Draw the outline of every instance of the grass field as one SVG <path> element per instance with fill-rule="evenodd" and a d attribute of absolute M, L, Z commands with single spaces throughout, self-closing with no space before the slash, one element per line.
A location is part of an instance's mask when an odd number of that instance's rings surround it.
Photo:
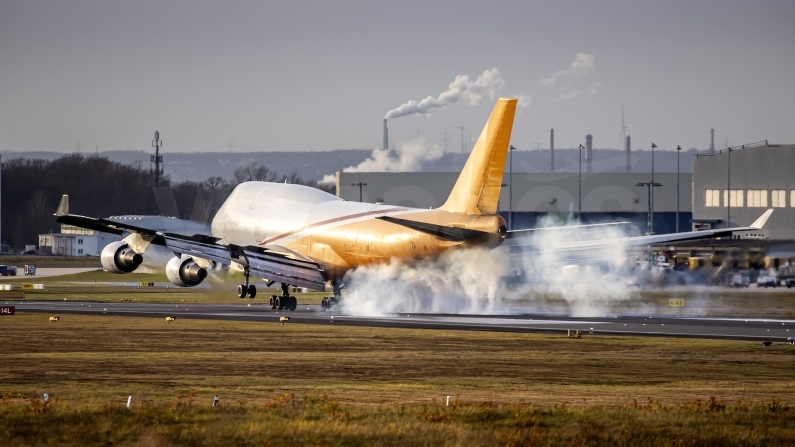
<path fill-rule="evenodd" d="M 34 265 L 39 268 L 50 268 L 53 267 L 58 268 L 95 267 L 101 267 L 99 257 L 95 256 L 57 256 L 35 255 L 2 255 L 0 258 L 0 264 L 7 265 L 15 265 L 21 268 L 22 265 Z"/>
<path fill-rule="evenodd" d="M 194 320 L 178 320 L 170 325 L 159 319 L 63 315 L 59 323 L 49 323 L 46 314 L 22 314 L 0 318 L 0 395 L 1 445 L 54 444 L 205 445 L 293 445 L 533 445 L 718 445 L 739 439 L 738 445 L 790 445 L 795 441 L 794 420 L 795 386 L 792 371 L 795 349 L 786 344 L 765 348 L 755 342 L 621 337 L 588 337 L 577 340 L 555 335 L 369 328 Z M 46 392 L 56 401 L 47 405 L 35 400 Z M 210 408 L 214 394 L 222 399 L 222 409 Z M 130 394 L 135 402 L 130 413 L 123 408 Z M 449 394 L 453 408 L 443 406 Z"/>

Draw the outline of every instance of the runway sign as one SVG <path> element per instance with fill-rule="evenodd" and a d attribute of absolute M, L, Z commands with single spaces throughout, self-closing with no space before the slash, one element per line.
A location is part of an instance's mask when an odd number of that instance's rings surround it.
<path fill-rule="evenodd" d="M 152 282 L 140 282 L 139 285 L 141 287 L 153 287 L 154 285 L 154 283 Z"/>
<path fill-rule="evenodd" d="M 13 306 L 3 306 L 1 307 L 0 308 L 0 315 L 14 315 L 15 313 L 15 307 Z"/>
<path fill-rule="evenodd" d="M 669 307 L 684 307 L 685 305 L 685 300 L 680 298 L 672 298 L 674 299 L 669 299 Z"/>

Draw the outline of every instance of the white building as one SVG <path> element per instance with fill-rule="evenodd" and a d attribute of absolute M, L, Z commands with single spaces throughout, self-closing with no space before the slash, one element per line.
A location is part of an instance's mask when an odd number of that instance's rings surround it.
<path fill-rule="evenodd" d="M 110 243 L 121 240 L 123 236 L 81 228 L 69 225 L 61 225 L 60 233 L 39 234 L 39 253 L 46 254 L 72 256 L 99 256 L 104 248 Z M 178 219 L 174 217 L 156 216 L 143 216 L 129 215 L 127 216 L 110 216 L 108 220 L 127 223 L 133 225 L 158 231 L 178 233 L 187 235 L 198 234 L 210 234 L 209 225 Z"/>
<path fill-rule="evenodd" d="M 110 243 L 121 239 L 122 237 L 113 234 L 95 231 L 67 225 L 61 225 L 61 231 L 58 233 L 44 234 L 39 234 L 39 253 L 46 254 L 72 256 L 99 256 L 103 248 Z"/>

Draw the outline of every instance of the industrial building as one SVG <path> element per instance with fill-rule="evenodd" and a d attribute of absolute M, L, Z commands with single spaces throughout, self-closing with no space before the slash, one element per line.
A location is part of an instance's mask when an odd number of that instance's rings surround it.
<path fill-rule="evenodd" d="M 693 162 L 693 228 L 723 228 L 750 224 L 769 207 L 775 210 L 764 229 L 757 234 L 747 234 L 739 237 L 781 241 L 795 241 L 795 144 L 771 144 L 764 142 L 731 148 L 700 156 Z"/>
<path fill-rule="evenodd" d="M 646 186 L 637 185 L 651 181 L 651 173 L 582 173 L 582 189 L 579 189 L 579 173 L 506 173 L 503 179 L 504 186 L 500 198 L 499 211 L 509 224 L 512 216 L 512 230 L 538 227 L 540 218 L 553 215 L 564 221 L 570 216 L 577 217 L 578 203 L 582 203 L 582 222 L 629 221 L 636 227 L 639 233 L 646 233 L 648 229 L 649 192 Z M 444 204 L 460 173 L 358 173 L 337 172 L 337 195 L 345 200 L 358 201 L 360 196 L 360 181 L 362 201 L 373 203 L 379 201 L 386 204 L 422 208 L 434 208 Z M 677 181 L 679 182 L 679 231 L 687 231 L 691 226 L 691 192 L 692 178 L 691 174 L 656 173 L 653 181 L 662 186 L 655 187 L 653 232 L 660 234 L 676 231 Z"/>

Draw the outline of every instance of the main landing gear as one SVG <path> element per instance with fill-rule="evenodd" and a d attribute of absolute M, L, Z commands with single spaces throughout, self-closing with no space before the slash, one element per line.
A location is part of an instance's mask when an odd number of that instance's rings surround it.
<path fill-rule="evenodd" d="M 325 311 L 329 311 L 338 305 L 341 298 L 341 285 L 337 280 L 332 281 L 333 293 L 333 297 L 324 297 L 321 302 L 321 308 Z"/>
<path fill-rule="evenodd" d="M 297 301 L 296 297 L 289 295 L 289 285 L 284 283 L 281 284 L 282 292 L 282 296 L 273 295 L 269 302 L 271 309 L 295 311 L 297 307 Z"/>
<path fill-rule="evenodd" d="M 237 292 L 237 296 L 242 299 L 248 297 L 252 299 L 256 297 L 257 291 L 255 284 L 249 285 L 249 280 L 250 276 L 249 272 L 249 268 L 247 265 L 244 269 L 245 283 L 238 286 Z"/>

